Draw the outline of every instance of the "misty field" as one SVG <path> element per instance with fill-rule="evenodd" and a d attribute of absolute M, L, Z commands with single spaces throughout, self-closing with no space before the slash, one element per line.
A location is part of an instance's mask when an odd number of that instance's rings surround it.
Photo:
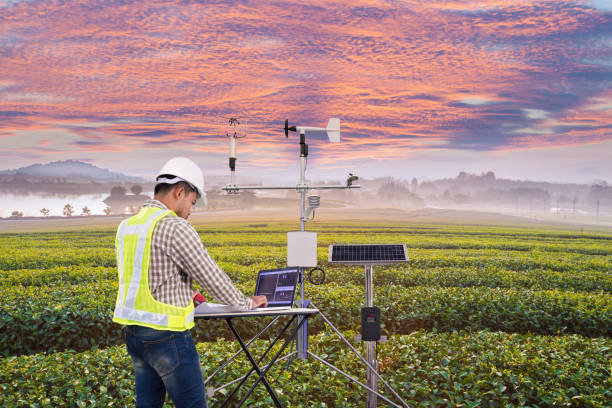
<path fill-rule="evenodd" d="M 357 222 L 345 224 L 318 223 L 310 227 L 319 233 L 319 265 L 326 270 L 327 280 L 323 285 L 306 284 L 306 295 L 350 340 L 360 329 L 359 309 L 364 301 L 362 268 L 327 264 L 328 245 L 346 243 L 406 243 L 411 260 L 408 264 L 374 267 L 375 305 L 381 308 L 384 331 L 391 339 L 377 346 L 381 374 L 412 406 L 483 407 L 520 406 L 612 406 L 612 233 L 574 230 L 421 224 L 387 224 Z M 111 321 L 117 286 L 114 252 L 114 229 L 0 234 L 0 286 L 4 300 L 0 306 L 0 407 L 33 406 L 134 406 L 133 369 L 122 344 L 122 329 Z M 257 270 L 285 266 L 287 231 L 296 229 L 294 223 L 250 224 L 243 222 L 198 226 L 198 232 L 211 254 L 245 294 L 252 294 Z M 286 406 L 322 407 L 364 407 L 365 392 L 313 360 L 277 365 L 268 376 Z M 197 321 L 193 332 L 206 374 L 210 374 L 219 362 L 239 349 L 224 322 Z M 358 378 L 365 378 L 364 368 L 316 316 L 310 323 L 310 348 Z M 213 385 L 220 385 L 251 368 L 243 359 L 219 377 Z M 262 407 L 271 405 L 264 388 L 259 386 L 247 406 Z M 250 318 L 238 328 L 247 337 L 258 328 Z M 219 393 L 209 401 L 213 407 L 224 397 Z M 252 345 L 261 351 L 266 347 L 264 339 Z"/>

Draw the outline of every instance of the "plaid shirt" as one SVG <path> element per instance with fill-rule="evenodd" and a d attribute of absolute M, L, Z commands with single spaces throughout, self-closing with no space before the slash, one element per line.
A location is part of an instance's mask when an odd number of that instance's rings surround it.
<path fill-rule="evenodd" d="M 186 220 L 180 217 L 169 215 L 161 219 L 156 225 L 152 235 L 152 240 L 149 271 L 149 287 L 154 298 L 158 301 L 175 306 L 186 307 L 193 298 L 193 280 L 197 282 L 220 303 L 240 306 L 246 308 L 252 308 L 252 300 L 244 296 L 233 284 L 230 279 L 218 266 L 208 253 L 194 227 Z M 142 207 L 154 207 L 167 210 L 166 206 L 158 200 L 147 200 Z"/>

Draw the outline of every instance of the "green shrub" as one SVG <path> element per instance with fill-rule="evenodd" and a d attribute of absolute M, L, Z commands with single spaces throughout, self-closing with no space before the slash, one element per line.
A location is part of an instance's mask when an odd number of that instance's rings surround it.
<path fill-rule="evenodd" d="M 508 332 L 547 334 L 576 333 L 585 336 L 612 336 L 612 294 L 576 294 L 560 291 L 536 291 L 507 289 L 410 287 L 388 285 L 375 289 L 375 304 L 381 308 L 385 333 L 394 334 L 407 334 L 419 329 L 456 330 L 464 328 L 500 330 Z M 67 349 L 84 350 L 94 346 L 103 347 L 120 343 L 122 337 L 121 327 L 111 321 L 116 295 L 117 282 L 101 281 L 86 286 L 78 285 L 55 286 L 44 292 L 38 287 L 14 287 L 0 307 L 0 351 L 3 355 L 26 354 L 44 351 L 58 351 Z M 350 284 L 342 285 L 336 283 L 320 286 L 309 286 L 306 294 L 334 324 L 343 329 L 354 329 L 360 327 L 359 309 L 363 304 L 363 287 Z M 195 335 L 200 341 L 208 341 L 219 337 L 232 338 L 231 332 L 220 320 L 197 324 Z M 247 332 L 254 334 L 257 328 L 256 322 L 248 320 L 241 325 Z M 314 333 L 324 328 L 321 319 L 313 319 L 310 326 Z M 239 286 L 244 293 L 252 293 L 254 287 L 252 283 Z"/>
<path fill-rule="evenodd" d="M 70 284 L 86 284 L 98 282 L 104 280 L 116 280 L 118 275 L 115 267 L 76 265 L 68 266 L 57 266 L 44 269 L 20 269 L 14 270 L 0 274 L 0 287 L 6 287 L 9 291 L 11 286 L 44 286 Z"/>
<path fill-rule="evenodd" d="M 531 269 L 518 271 L 501 267 L 485 265 L 478 267 L 471 266 L 461 267 L 454 266 L 440 267 L 415 267 L 409 265 L 378 266 L 374 268 L 374 286 L 399 285 L 408 287 L 419 286 L 444 287 L 482 287 L 516 289 L 551 290 L 556 289 L 573 292 L 579 291 L 586 292 L 602 292 L 612 293 L 612 273 L 592 270 L 579 270 L 563 272 L 544 269 Z M 364 278 L 359 268 L 337 265 L 326 265 L 325 269 L 328 281 L 349 283 L 363 285 Z M 236 273 L 236 279 L 243 279 L 240 275 Z M 229 268 L 238 266 L 227 264 Z"/>
<path fill-rule="evenodd" d="M 610 364 L 612 357 L 612 339 L 583 338 L 579 336 L 537 336 L 486 332 L 461 332 L 435 333 L 418 331 L 409 336 L 394 336 L 388 342 L 377 345 L 380 373 L 411 406 L 432 407 L 478 406 L 485 407 L 514 406 L 567 406 L 606 407 L 612 399 L 612 380 Z M 0 360 L 0 406 L 7 407 L 77 406 L 98 407 L 134 405 L 133 370 L 123 345 L 79 353 L 69 352 L 5 358 Z M 364 405 L 365 391 L 313 359 L 306 361 L 296 360 L 288 366 L 281 362 L 269 371 L 268 378 L 284 405 L 290 407 L 358 407 Z M 366 376 L 361 362 L 335 337 L 325 332 L 310 338 L 309 350 L 361 380 Z M 235 342 L 220 340 L 213 343 L 197 344 L 206 376 L 239 347 Z M 243 356 L 209 383 L 217 388 L 247 371 L 251 367 Z M 248 407 L 267 407 L 271 402 L 263 386 L 259 385 L 247 403 Z M 265 343 L 257 340 L 250 348 L 257 356 L 265 349 Z M 218 392 L 208 403 L 217 406 L 225 396 Z M 346 332 L 347 339 L 352 337 L 352 332 Z"/>
<path fill-rule="evenodd" d="M 576 294 L 560 291 L 539 291 L 481 288 L 452 288 L 418 287 L 406 288 L 402 286 L 387 285 L 375 288 L 375 305 L 381 308 L 381 317 L 386 331 L 392 334 L 406 334 L 418 329 L 455 330 L 464 328 L 500 330 L 508 332 L 547 334 L 575 333 L 587 336 L 603 336 L 612 337 L 612 294 Z M 359 308 L 363 306 L 363 287 L 337 284 L 324 287 L 310 288 L 307 294 L 330 320 L 344 329 L 352 329 L 360 326 Z"/>

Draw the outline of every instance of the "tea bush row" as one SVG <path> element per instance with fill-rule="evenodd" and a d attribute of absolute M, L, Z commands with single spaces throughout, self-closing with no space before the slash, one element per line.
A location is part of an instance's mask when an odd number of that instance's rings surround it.
<path fill-rule="evenodd" d="M 491 250 L 467 250 L 459 251 L 409 248 L 410 263 L 400 266 L 418 269 L 447 268 L 494 268 L 520 272 L 529 272 L 535 270 L 572 273 L 585 273 L 592 272 L 612 275 L 612 256 L 593 256 L 580 254 L 544 253 L 538 251 L 518 252 Z M 93 267 L 116 267 L 114 248 L 92 248 L 88 250 L 77 250 L 72 248 L 24 251 L 14 250 L 0 253 L 0 276 L 13 270 L 32 269 L 49 269 L 74 266 Z M 264 263 L 273 266 L 283 266 L 286 261 L 286 249 L 282 247 L 258 246 L 237 246 L 233 247 L 208 248 L 209 253 L 216 261 L 245 266 Z M 318 264 L 327 266 L 328 251 L 327 247 L 318 247 Z"/>
<path fill-rule="evenodd" d="M 462 328 L 499 330 L 507 332 L 549 334 L 574 333 L 586 336 L 601 336 L 612 337 L 612 294 L 597 294 L 571 293 L 560 291 L 541 291 L 482 288 L 478 287 L 466 288 L 405 287 L 389 285 L 375 288 L 375 303 L 381 310 L 381 319 L 387 332 L 401 334 L 424 328 L 448 331 Z M 363 290 L 361 286 L 343 285 L 329 285 L 325 287 L 318 287 L 308 292 L 315 303 L 334 323 L 338 322 L 343 329 L 351 329 L 360 326 L 358 309 L 362 306 Z"/>
<path fill-rule="evenodd" d="M 476 257 L 489 263 L 499 261 L 508 269 L 541 268 L 560 270 L 611 269 L 612 237 L 602 234 L 573 235 L 556 232 L 546 233 L 521 229 L 490 229 L 483 227 L 467 227 L 445 226 L 424 229 L 418 226 L 372 230 L 365 226 L 345 227 L 340 229 L 336 226 L 314 225 L 319 234 L 320 258 L 326 259 L 328 245 L 335 243 L 378 243 L 401 242 L 407 245 L 415 262 L 425 262 L 415 266 L 451 266 L 454 259 L 474 265 Z M 82 231 L 16 234 L 0 234 L 0 270 L 43 268 L 84 264 L 98 266 L 114 266 L 114 230 L 104 231 Z M 218 231 L 213 228 L 199 229 L 202 240 L 212 252 L 221 256 L 235 256 L 247 262 L 253 262 L 270 252 L 284 260 L 287 235 L 274 224 L 262 229 L 249 229 L 242 225 L 233 225 L 231 229 Z M 461 267 L 467 263 L 454 263 Z"/>
<path fill-rule="evenodd" d="M 420 407 L 436 407 L 565 406 L 606 407 L 612 399 L 612 376 L 610 372 L 612 340 L 600 338 L 592 339 L 573 335 L 556 337 L 510 334 L 486 331 L 437 333 L 418 331 L 409 336 L 394 336 L 377 347 L 381 374 L 409 405 Z M 123 345 L 103 349 L 94 349 L 79 353 L 72 351 L 0 359 L 0 407 L 43 407 L 62 406 L 87 407 L 134 406 L 133 370 Z M 365 391 L 311 358 L 307 361 L 295 361 L 289 365 L 278 364 L 270 370 L 268 378 L 285 407 L 358 407 L 364 405 Z M 310 338 L 309 349 L 359 379 L 363 379 L 365 371 L 361 363 L 333 334 L 321 333 Z M 206 376 L 238 348 L 235 343 L 220 339 L 214 343 L 196 344 Z M 208 384 L 217 387 L 236 378 L 251 367 L 244 358 L 240 358 Z M 247 402 L 248 407 L 268 407 L 271 401 L 261 383 Z M 259 356 L 266 346 L 263 341 L 256 341 L 250 348 Z M 212 406 L 219 405 L 225 395 L 218 393 L 207 401 Z M 352 332 L 345 332 L 346 338 L 352 338 Z"/>
<path fill-rule="evenodd" d="M 118 275 L 116 267 L 80 265 L 72 265 L 68 266 L 58 266 L 45 269 L 22 269 L 0 272 L 0 288 L 9 291 L 11 286 L 45 286 L 71 284 L 87 284 L 104 280 L 116 280 Z"/>
<path fill-rule="evenodd" d="M 544 234 L 540 231 L 532 231 L 523 229 L 509 230 L 493 230 L 485 233 L 486 227 L 460 227 L 444 226 L 425 229 L 416 227 L 400 228 L 391 227 L 370 229 L 363 225 L 338 229 L 337 224 L 329 227 L 313 224 L 311 229 L 318 233 L 318 242 L 320 246 L 326 247 L 332 244 L 347 243 L 392 243 L 401 242 L 412 248 L 433 249 L 494 249 L 506 251 L 529 251 L 535 249 L 545 252 L 564 252 L 591 255 L 612 255 L 612 236 L 601 234 L 584 234 L 580 235 L 555 233 Z M 284 247 L 286 243 L 286 231 L 296 227 L 291 226 L 284 230 L 271 229 L 267 226 L 265 231 L 226 230 L 222 232 L 217 231 L 213 232 L 206 228 L 198 228 L 203 241 L 210 247 L 240 246 L 243 241 L 247 245 Z"/>
<path fill-rule="evenodd" d="M 612 273 L 597 271 L 588 271 L 578 270 L 570 272 L 562 272 L 543 269 L 537 269 L 522 271 L 507 270 L 496 266 L 470 267 L 449 267 L 417 268 L 408 264 L 376 266 L 374 280 L 376 287 L 390 284 L 404 286 L 463 287 L 482 286 L 480 287 L 543 290 L 557 289 L 569 291 L 600 292 L 612 293 Z M 67 284 L 86 284 L 103 280 L 116 280 L 117 273 L 116 268 L 81 265 L 51 267 L 47 269 L 24 269 L 0 272 L 0 287 L 9 292 L 12 286 L 18 285 L 27 286 L 49 286 Z M 217 263 L 234 281 L 244 283 L 253 282 L 258 270 L 284 266 L 277 263 L 270 264 L 266 261 L 256 262 L 249 265 L 242 265 L 226 260 Z M 325 269 L 327 282 L 348 283 L 359 285 L 363 284 L 362 267 L 326 264 L 321 266 Z"/>
<path fill-rule="evenodd" d="M 612 337 L 612 295 L 604 293 L 598 294 L 571 293 L 560 291 L 535 291 L 515 289 L 410 287 L 390 285 L 375 289 L 375 304 L 381 308 L 384 330 L 390 334 L 406 334 L 422 328 L 446 331 L 464 328 L 501 330 L 507 332 L 548 334 L 575 333 L 585 336 L 601 336 Z M 103 347 L 121 342 L 120 327 L 111 321 L 116 295 L 117 282 L 113 281 L 100 281 L 87 286 L 77 285 L 56 286 L 48 288 L 15 286 L 6 296 L 0 307 L 0 354 L 5 355 L 27 354 L 43 351 L 58 351 L 68 349 L 82 350 L 96 346 Z M 322 286 L 309 286 L 306 294 L 336 326 L 342 329 L 354 329 L 360 326 L 359 310 L 364 298 L 362 286 L 334 283 Z M 199 324 L 195 331 L 197 337 L 203 341 L 221 337 L 232 338 L 231 334 L 223 322 L 211 321 Z M 256 322 L 248 320 L 241 325 L 247 332 L 254 334 L 257 328 Z M 312 319 L 311 328 L 315 332 L 324 328 L 321 319 Z M 254 287 L 252 283 L 238 285 L 244 293 L 252 293 Z"/>
<path fill-rule="evenodd" d="M 455 287 L 480 287 L 542 290 L 557 290 L 591 292 L 603 292 L 612 293 L 612 273 L 596 271 L 588 271 L 578 270 L 570 272 L 562 272 L 544 269 L 534 269 L 522 271 L 509 270 L 495 266 L 469 267 L 441 267 L 419 268 L 408 265 L 398 265 L 394 266 L 378 266 L 374 268 L 374 283 L 376 287 L 390 284 L 409 287 L 414 286 Z M 327 281 L 358 284 L 363 284 L 364 278 L 361 268 L 333 265 L 329 265 L 325 268 Z M 230 271 L 233 265 L 227 264 Z"/>
<path fill-rule="evenodd" d="M 0 271 L 6 271 L 22 269 L 43 269 L 56 267 L 77 265 L 88 266 L 101 266 L 116 267 L 115 251 L 113 247 L 94 246 L 86 248 L 75 248 L 71 247 L 66 243 L 64 247 L 56 248 L 36 248 L 28 250 L 21 248 L 2 248 L 2 253 L 0 253 Z"/>

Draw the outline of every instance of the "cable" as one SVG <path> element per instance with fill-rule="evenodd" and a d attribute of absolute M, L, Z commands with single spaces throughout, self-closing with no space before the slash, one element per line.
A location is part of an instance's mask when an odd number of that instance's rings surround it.
<path fill-rule="evenodd" d="M 320 285 L 324 283 L 326 279 L 326 275 L 324 270 L 321 268 L 317 267 L 310 270 L 309 269 L 308 276 L 308 281 L 312 284 L 316 285 Z M 317 279 L 317 277 L 313 278 L 313 272 L 315 272 L 316 271 L 320 271 L 320 275 Z"/>

